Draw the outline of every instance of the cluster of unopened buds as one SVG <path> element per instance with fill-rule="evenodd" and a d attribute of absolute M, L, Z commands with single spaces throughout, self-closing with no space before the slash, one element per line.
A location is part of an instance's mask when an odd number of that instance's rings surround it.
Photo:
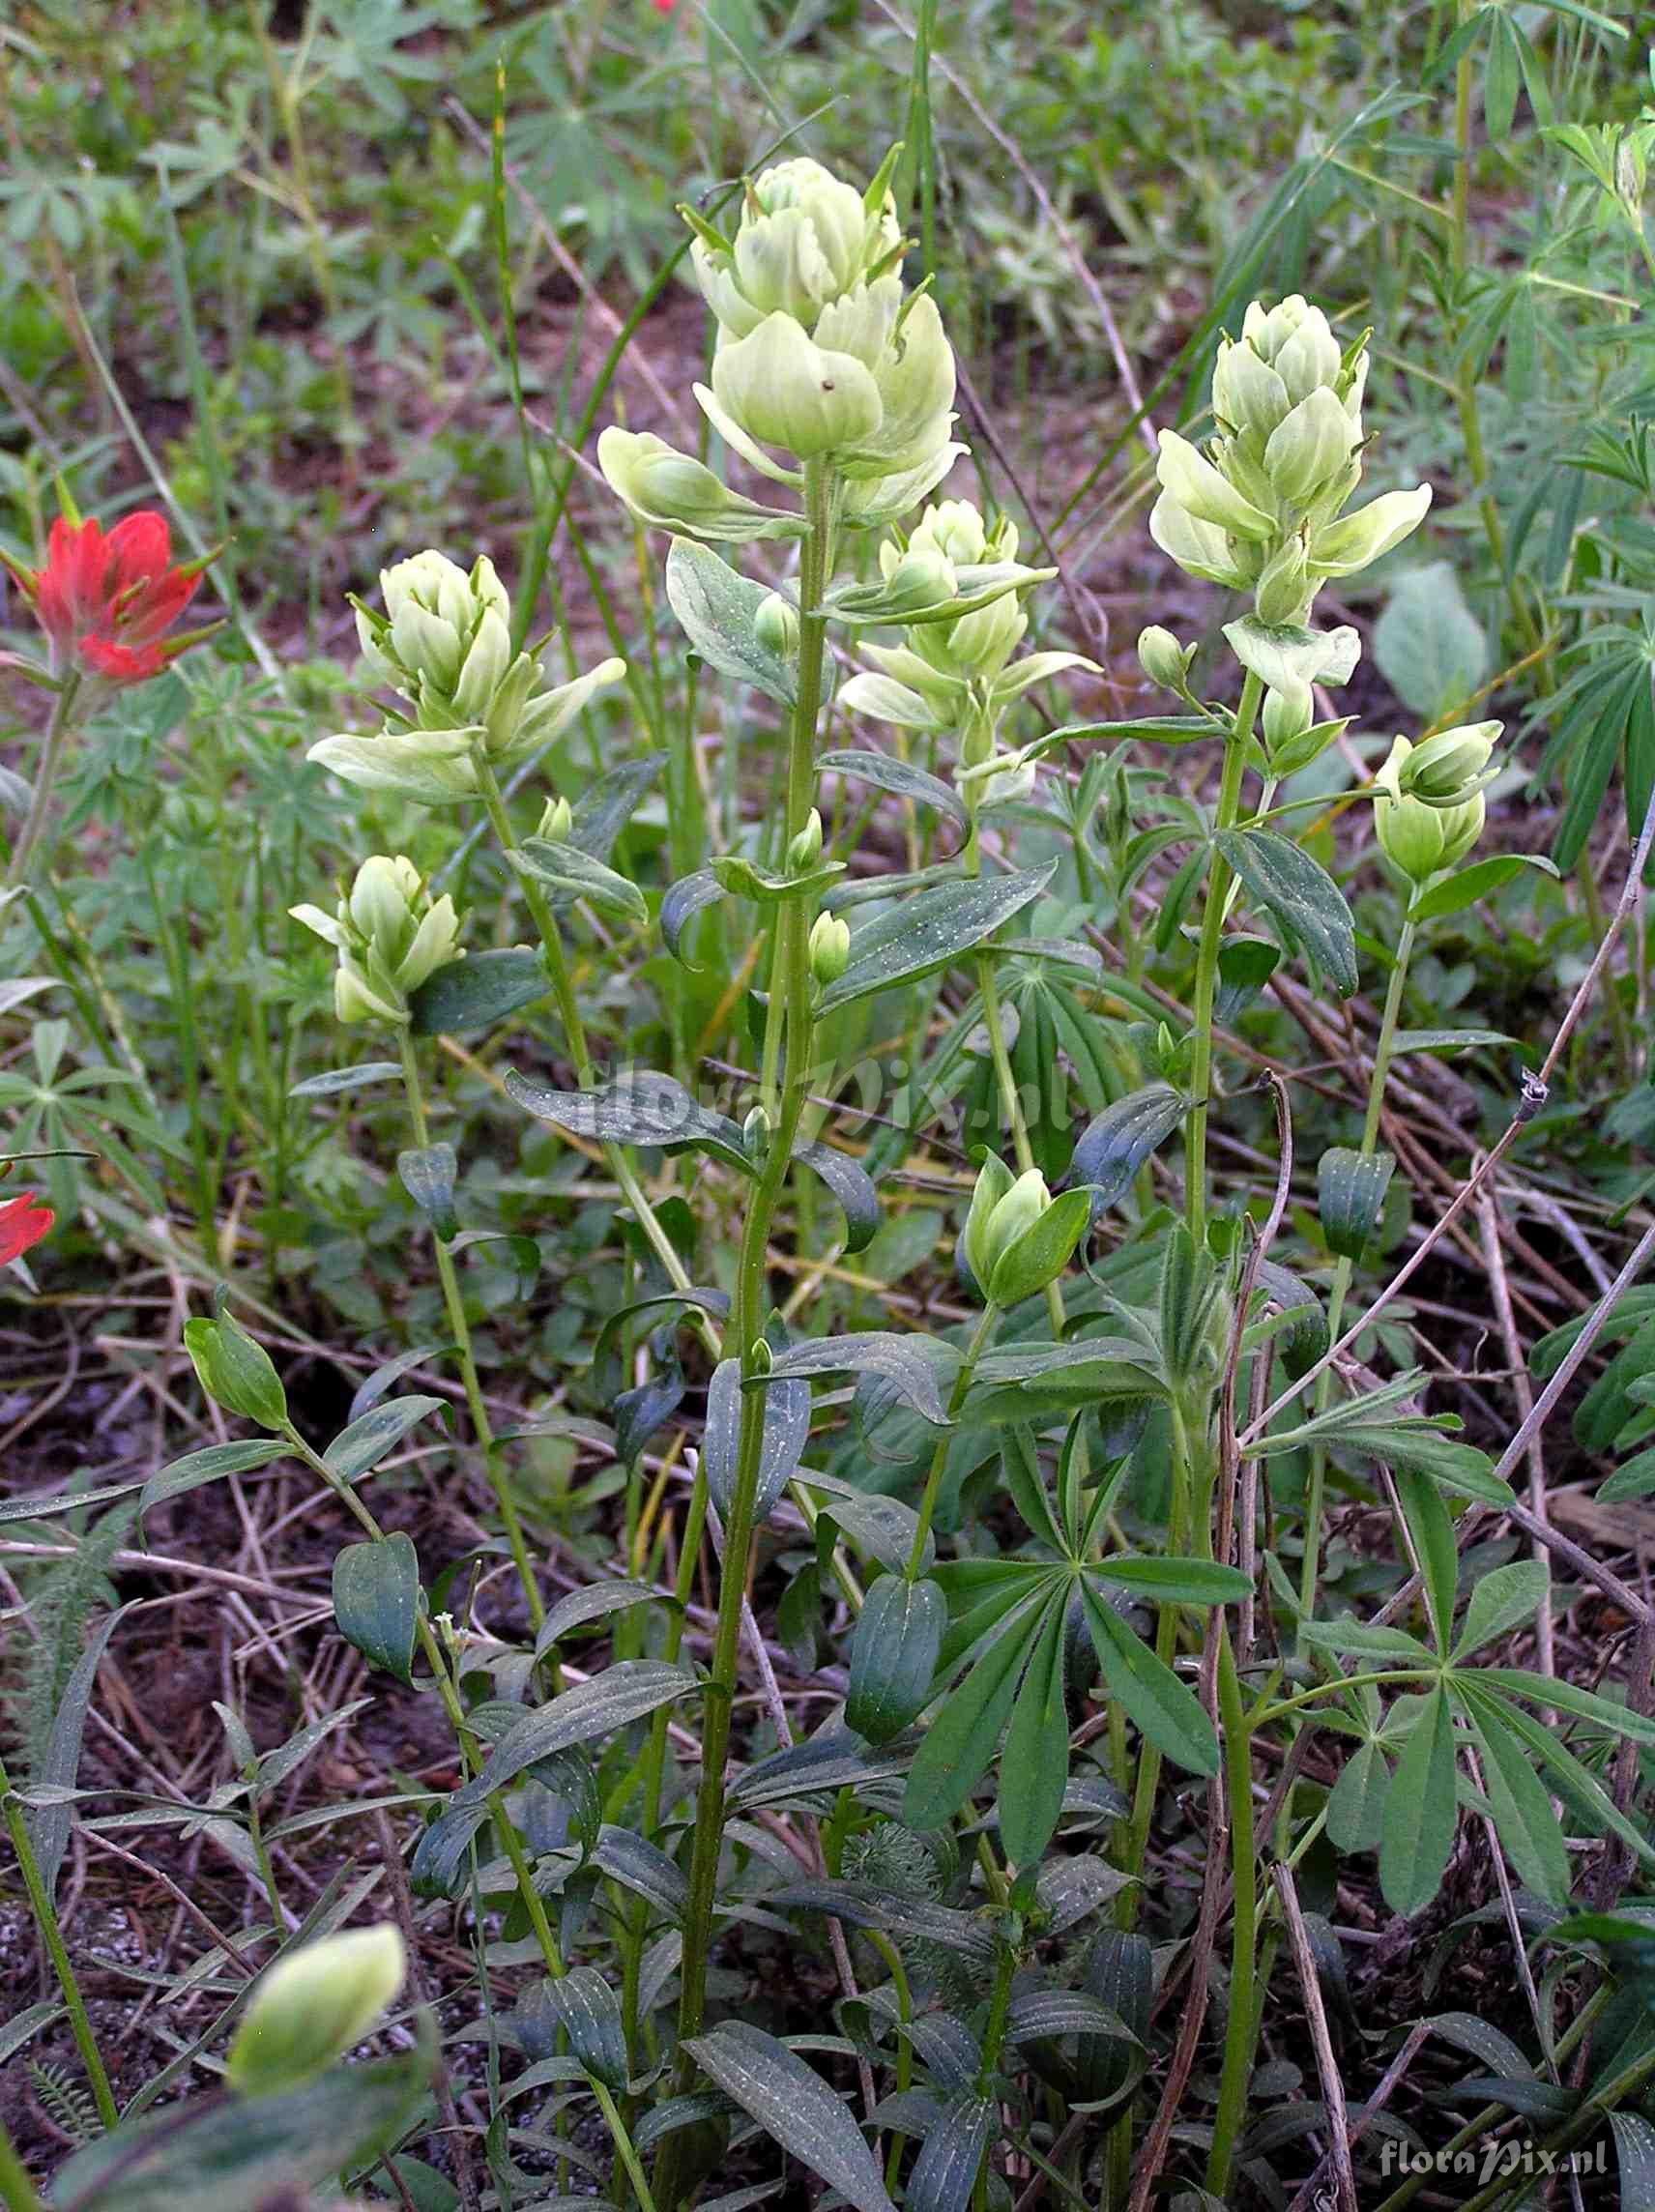
<path fill-rule="evenodd" d="M 1496 720 L 1447 729 L 1416 743 L 1399 735 L 1374 781 L 1373 794 L 1376 836 L 1382 853 L 1411 883 L 1420 884 L 1451 867 L 1474 848 L 1485 827 L 1485 789 L 1498 771 L 1490 762 L 1503 725 Z"/>
<path fill-rule="evenodd" d="M 344 1025 L 378 1020 L 400 1028 L 409 1024 L 411 996 L 443 965 L 462 956 L 460 918 L 450 895 L 433 896 L 417 866 L 406 857 L 373 856 L 361 864 L 351 888 L 332 916 L 308 903 L 291 908 L 292 917 L 338 950 L 334 998 L 337 1019 Z"/>
<path fill-rule="evenodd" d="M 468 572 L 436 550 L 426 550 L 381 572 L 383 613 L 355 600 L 360 643 L 370 665 L 393 688 L 401 703 L 373 735 L 334 734 L 311 746 L 309 756 L 354 785 L 437 804 L 474 800 L 480 794 L 479 759 L 496 773 L 553 742 L 595 693 L 621 681 L 626 664 L 613 657 L 568 683 L 551 685 L 535 653 L 513 651 L 510 601 L 488 558 L 479 556 Z"/>
<path fill-rule="evenodd" d="M 904 245 L 889 188 L 890 160 L 863 192 L 804 157 L 769 167 L 744 187 L 740 218 L 732 238 L 687 208 L 693 270 L 718 326 L 710 385 L 695 386 L 696 400 L 727 445 L 764 478 L 797 489 L 806 480 L 798 463 L 830 462 L 842 519 L 864 526 L 882 525 L 907 511 L 943 479 L 963 448 L 952 439 L 955 364 L 936 305 L 926 289 L 907 289 L 898 272 Z M 710 541 L 803 535 L 806 515 L 748 499 L 725 486 L 712 471 L 653 436 L 611 425 L 598 440 L 598 462 L 614 492 L 643 523 Z"/>
<path fill-rule="evenodd" d="M 1007 705 L 1032 684 L 1065 669 L 1096 665 L 1072 652 L 1041 652 L 1011 660 L 1028 627 L 1022 593 L 1053 572 L 1018 565 L 1019 531 L 1007 516 L 988 520 L 967 500 L 948 500 L 929 506 L 906 542 L 893 537 L 879 547 L 886 601 L 896 612 L 906 604 L 923 617 L 907 625 L 899 647 L 865 646 L 861 651 L 872 668 L 852 678 L 839 691 L 840 706 L 875 720 L 957 740 L 955 773 L 973 813 L 1026 795 L 1032 785 L 1036 763 L 998 749 L 999 725 Z"/>

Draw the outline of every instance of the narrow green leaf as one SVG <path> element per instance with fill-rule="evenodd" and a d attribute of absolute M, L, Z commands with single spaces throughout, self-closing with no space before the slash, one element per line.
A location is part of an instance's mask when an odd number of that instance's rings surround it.
<path fill-rule="evenodd" d="M 740 1127 L 731 1119 L 701 1106 L 675 1078 L 656 1071 L 636 1069 L 592 1091 L 562 1091 L 508 1071 L 506 1091 L 529 1114 L 588 1140 L 658 1148 L 670 1152 L 682 1149 L 701 1150 L 748 1176 L 754 1172 L 742 1145 Z"/>
<path fill-rule="evenodd" d="M 1451 1854 L 1458 1819 L 1453 1733 L 1447 1698 L 1439 1686 L 1431 1692 L 1398 1761 L 1393 1784 L 1386 1795 L 1379 1857 L 1380 1889 L 1389 1906 L 1404 1917 L 1412 1917 L 1436 1897 Z"/>
<path fill-rule="evenodd" d="M 1064 1608 L 1053 1607 L 1031 1654 L 1012 1711 L 999 1774 L 997 1817 L 1002 1847 L 1010 1862 L 1021 1868 L 1037 1865 L 1058 1825 L 1069 1768 L 1069 1727 L 1064 1698 Z"/>
<path fill-rule="evenodd" d="M 1046 889 L 1057 868 L 1055 862 L 1003 877 L 946 882 L 898 901 L 853 935 L 849 962 L 843 975 L 824 990 L 819 1009 L 824 1015 L 862 998 L 937 972 L 976 946 Z"/>
<path fill-rule="evenodd" d="M 623 913 L 640 921 L 647 918 L 648 909 L 644 894 L 634 883 L 572 844 L 534 836 L 506 855 L 514 870 L 570 901 L 585 900 L 594 905 Z"/>
<path fill-rule="evenodd" d="M 526 946 L 506 946 L 470 953 L 438 969 L 411 997 L 412 1030 L 415 1035 L 453 1033 L 486 1028 L 546 996 L 551 988 L 540 952 Z"/>
<path fill-rule="evenodd" d="M 1353 924 L 1350 910 L 1333 880 L 1306 851 L 1275 833 L 1260 830 L 1219 831 L 1214 842 L 1253 898 L 1265 909 L 1293 945 L 1301 946 L 1342 998 L 1350 996 L 1359 986 Z"/>
<path fill-rule="evenodd" d="M 728 2021 L 684 2045 L 700 2068 L 777 2143 L 833 2189 L 858 2212 L 895 2212 L 877 2165 L 853 2116 L 841 2099 L 807 2064 L 778 2041 L 748 2023 Z"/>
<path fill-rule="evenodd" d="M 968 819 L 965 807 L 954 786 L 906 762 L 869 749 L 858 748 L 828 752 L 817 759 L 817 772 L 830 772 L 867 782 L 886 792 L 938 811 L 964 827 Z"/>
<path fill-rule="evenodd" d="M 675 537 L 666 559 L 665 585 L 667 599 L 697 655 L 720 673 L 750 684 L 784 706 L 793 705 L 797 687 L 796 662 L 760 642 L 756 626 L 757 611 L 771 595 L 768 587 L 750 582 L 711 548 Z"/>
<path fill-rule="evenodd" d="M 326 1466 L 336 1480 L 350 1483 L 372 1469 L 413 1427 L 432 1413 L 446 1409 L 447 1401 L 433 1396 L 411 1395 L 381 1402 L 352 1422 L 334 1439 L 323 1455 Z"/>
<path fill-rule="evenodd" d="M 1196 1697 L 1083 1581 L 1081 1585 L 1089 1630 L 1110 1691 L 1147 1740 L 1189 1772 L 1210 1776 L 1218 1771 L 1221 1757 L 1212 1725 Z"/>
<path fill-rule="evenodd" d="M 1338 1256 L 1357 1261 L 1377 1225 L 1395 1165 L 1394 1155 L 1384 1150 L 1368 1154 L 1352 1149 L 1336 1147 L 1322 1151 L 1318 1167 L 1319 1217 L 1328 1247 Z"/>
<path fill-rule="evenodd" d="M 845 1719 L 848 1726 L 877 1747 L 890 1741 L 918 1715 L 930 1693 L 947 1612 L 941 1587 L 931 1580 L 912 1582 L 895 1573 L 877 1578 L 868 1591 L 852 1639 Z"/>
<path fill-rule="evenodd" d="M 999 1636 L 967 1676 L 944 1697 L 915 1754 L 904 1796 L 903 1819 L 919 1830 L 939 1827 L 960 1810 L 989 1765 L 1012 1703 L 1023 1668 L 1047 1617 L 1044 1606 Z"/>

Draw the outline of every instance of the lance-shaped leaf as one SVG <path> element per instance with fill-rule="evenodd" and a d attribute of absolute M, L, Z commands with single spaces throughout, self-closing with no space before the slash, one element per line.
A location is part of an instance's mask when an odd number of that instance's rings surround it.
<path fill-rule="evenodd" d="M 451 1033 L 485 1028 L 546 996 L 551 987 L 539 951 L 527 946 L 506 946 L 470 953 L 437 970 L 411 997 L 412 1030 L 415 1035 Z"/>
<path fill-rule="evenodd" d="M 944 814 L 964 828 L 968 813 L 954 786 L 901 759 L 861 747 L 828 752 L 817 758 L 817 772 L 830 772 L 865 781 L 884 791 Z"/>
<path fill-rule="evenodd" d="M 334 1479 L 350 1484 L 371 1470 L 409 1431 L 435 1412 L 446 1410 L 447 1401 L 433 1396 L 413 1394 L 378 1403 L 337 1434 L 326 1449 L 323 1460 Z"/>
<path fill-rule="evenodd" d="M 596 779 L 572 802 L 570 827 L 566 841 L 595 859 L 606 859 L 616 840 L 645 792 L 662 770 L 668 755 L 658 751 L 624 763 Z"/>
<path fill-rule="evenodd" d="M 878 2166 L 853 2116 L 841 2099 L 807 2064 L 778 2041 L 748 2023 L 727 2021 L 684 2046 L 701 2069 L 777 2143 L 823 2180 L 858 2212 L 895 2212 Z"/>
<path fill-rule="evenodd" d="M 1027 1663 L 1051 1614 L 1061 1619 L 1061 1596 L 1053 1604 L 1046 1603 L 1010 1624 L 989 1646 L 968 1674 L 942 1699 L 912 1763 L 903 1803 L 903 1820 L 920 1830 L 941 1826 L 962 1808 L 992 1760 Z"/>
<path fill-rule="evenodd" d="M 1094 1219 L 1125 1195 L 1138 1172 L 1162 1141 L 1180 1124 L 1189 1104 L 1183 1093 L 1169 1083 L 1153 1083 L 1111 1103 L 1091 1121 L 1075 1146 L 1070 1173 L 1073 1179 L 1090 1186 Z"/>
<path fill-rule="evenodd" d="M 937 1427 L 948 1426 L 948 1415 L 940 1379 L 939 1353 L 957 1366 L 959 1353 L 930 1338 L 876 1331 L 853 1333 L 796 1345 L 773 1356 L 769 1373 L 749 1379 L 747 1387 L 769 1387 L 779 1381 L 849 1372 L 881 1377 L 926 1421 Z"/>
<path fill-rule="evenodd" d="M 946 1617 L 946 1607 L 941 1587 L 931 1580 L 912 1582 L 895 1573 L 879 1577 L 868 1591 L 853 1636 L 845 1723 L 877 1747 L 889 1741 L 917 1717 L 929 1696 Z"/>
<path fill-rule="evenodd" d="M 747 1176 L 754 1171 L 742 1146 L 740 1127 L 731 1119 L 699 1105 L 686 1089 L 668 1074 L 648 1070 L 628 1072 L 591 1091 L 563 1091 L 509 1071 L 506 1078 L 507 1092 L 530 1114 L 587 1140 L 658 1148 L 670 1153 L 682 1149 L 702 1150 Z"/>
<path fill-rule="evenodd" d="M 413 1539 L 400 1529 L 382 1538 L 345 1546 L 335 1557 L 332 1581 L 334 1611 L 340 1634 L 373 1665 L 381 1667 L 405 1683 L 410 1681 L 421 1596 L 420 1568 Z"/>
<path fill-rule="evenodd" d="M 452 1796 L 451 1807 L 460 1808 L 485 1803 L 487 1798 L 538 1761 L 579 1744 L 605 1737 L 696 1688 L 694 1677 L 685 1670 L 654 1659 L 617 1662 L 594 1677 L 562 1691 L 551 1703 L 511 1725 L 490 1754 L 481 1771 Z"/>
<path fill-rule="evenodd" d="M 1458 1814 L 1452 1724 L 1447 1697 L 1440 1686 L 1430 1693 L 1400 1758 L 1392 1786 L 1386 1795 L 1379 1853 L 1380 1888 L 1387 1904 L 1405 1917 L 1412 1917 L 1436 1897 L 1452 1850 Z"/>
<path fill-rule="evenodd" d="M 764 1395 L 763 1429 L 754 1503 L 755 1521 L 762 1524 L 798 1470 L 809 1434 L 812 1403 L 807 1380 L 777 1381 Z M 732 1356 L 719 1361 L 709 1383 L 701 1460 L 711 1494 L 721 1514 L 728 1516 L 735 1488 L 743 1400 L 740 1360 Z"/>
<path fill-rule="evenodd" d="M 718 672 L 752 685 L 786 707 L 794 704 L 797 688 L 797 662 L 761 642 L 757 630 L 757 610 L 771 595 L 768 588 L 748 581 L 715 552 L 684 538 L 674 538 L 668 554 L 665 577 L 666 597 L 696 654 Z"/>
<path fill-rule="evenodd" d="M 1058 865 L 1053 860 L 1040 867 L 999 878 L 956 881 L 939 885 L 898 902 L 854 934 L 847 970 L 823 992 L 820 1008 L 824 1014 L 876 993 L 937 972 L 978 945 L 1046 889 Z"/>
<path fill-rule="evenodd" d="M 618 1996 L 595 1967 L 578 1965 L 546 1984 L 546 1994 L 557 2017 L 566 2032 L 570 2049 L 586 2073 L 613 2092 L 624 2092 L 627 2086 L 628 2071 L 624 2030 Z"/>
<path fill-rule="evenodd" d="M 659 917 L 664 941 L 673 956 L 690 967 L 682 946 L 682 933 L 695 916 L 728 895 L 725 887 L 711 867 L 707 867 L 675 881 L 663 895 Z"/>
<path fill-rule="evenodd" d="M 985 2153 L 999 2116 L 998 2107 L 987 2099 L 969 2093 L 952 2097 L 927 2132 L 908 2181 L 904 2200 L 906 2212 L 968 2212 Z"/>
<path fill-rule="evenodd" d="M 1396 1162 L 1390 1151 L 1364 1152 L 1337 1146 L 1322 1151 L 1318 1170 L 1320 1221 L 1329 1248 L 1338 1256 L 1357 1261 L 1376 1227 Z"/>
<path fill-rule="evenodd" d="M 1560 1908 L 1567 1901 L 1571 1877 L 1566 1842 L 1550 1797 L 1522 1743 L 1503 1726 L 1497 1705 L 1479 1698 L 1469 1677 L 1456 1681 L 1457 1700 L 1472 1723 L 1482 1756 L 1481 1767 L 1496 1835 L 1521 1882 L 1545 1902 Z"/>
<path fill-rule="evenodd" d="M 434 1235 L 444 1242 L 451 1241 L 457 1231 L 454 1198 L 458 1163 L 453 1146 L 445 1142 L 400 1151 L 397 1156 L 398 1177 L 407 1192 L 431 1225 Z"/>
<path fill-rule="evenodd" d="M 1148 1742 L 1190 1772 L 1208 1776 L 1219 1771 L 1219 1748 L 1211 1723 L 1193 1693 L 1083 1580 L 1081 1586 L 1088 1626 L 1109 1690 Z"/>
<path fill-rule="evenodd" d="M 1010 1717 L 999 1776 L 997 1818 L 1003 1850 L 1018 1868 L 1037 1865 L 1058 1825 L 1069 1768 L 1069 1725 L 1064 1697 L 1064 1641 L 1066 1608 L 1053 1605 L 1031 1655 Z"/>
<path fill-rule="evenodd" d="M 1214 842 L 1255 901 L 1268 913 L 1293 945 L 1300 946 L 1342 997 L 1349 997 L 1359 987 L 1353 923 L 1348 905 L 1331 878 L 1308 853 L 1277 834 L 1261 830 L 1220 830 Z"/>
<path fill-rule="evenodd" d="M 812 1170 L 828 1187 L 843 1211 L 846 1224 L 846 1252 L 855 1254 L 868 1247 L 881 1227 L 882 1214 L 876 1186 L 858 1161 L 819 1140 L 795 1145 L 792 1156 Z"/>
<path fill-rule="evenodd" d="M 1527 869 L 1535 869 L 1556 878 L 1557 865 L 1544 856 L 1525 854 L 1495 855 L 1456 871 L 1416 897 L 1407 918 L 1415 924 L 1459 913 L 1481 900 Z"/>
<path fill-rule="evenodd" d="M 347 1068 L 327 1071 L 305 1079 L 291 1087 L 287 1094 L 289 1098 L 307 1098 L 337 1095 L 355 1090 L 400 1079 L 402 1071 L 399 1062 L 379 1061 L 361 1063 Z"/>
<path fill-rule="evenodd" d="M 570 902 L 580 899 L 645 920 L 649 910 L 643 892 L 635 884 L 572 843 L 533 836 L 507 854 L 511 866 L 519 873 Z"/>

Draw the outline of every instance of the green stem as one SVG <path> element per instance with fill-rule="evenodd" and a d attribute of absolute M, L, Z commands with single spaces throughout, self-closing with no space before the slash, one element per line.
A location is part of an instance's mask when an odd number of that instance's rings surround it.
<path fill-rule="evenodd" d="M 1185 1220 L 1198 1244 L 1205 1238 L 1207 1208 L 1206 1138 L 1211 1073 L 1213 1010 L 1219 957 L 1233 870 L 1215 845 L 1209 866 L 1192 1007 L 1191 1108 L 1187 1127 L 1185 1164 Z M 1222 778 L 1215 817 L 1215 832 L 1233 829 L 1237 819 L 1246 756 L 1263 692 L 1261 679 L 1247 671 L 1234 727 L 1227 741 Z"/>
<path fill-rule="evenodd" d="M 612 2094 L 604 2084 L 590 2077 L 595 2096 L 610 2129 L 619 2154 L 635 2192 L 640 2212 L 655 2212 L 655 2204 L 634 2144 Z"/>
<path fill-rule="evenodd" d="M 1141 1875 L 1145 1861 L 1162 1761 L 1158 1747 L 1141 1739 L 1138 1774 L 1124 1847 L 1124 1870 L 1132 1878 L 1121 1893 L 1117 1924 L 1128 1931 L 1134 1926 L 1142 1899 Z M 1169 1475 L 1171 1490 L 1167 1543 L 1169 1556 L 1178 1556 L 1187 1540 L 1191 1521 L 1194 1473 L 1189 1434 L 1181 1408 L 1175 1401 L 1170 1408 L 1173 1447 Z M 1161 1665 L 1170 1667 L 1176 1651 L 1178 1607 L 1167 1602 L 1159 1607 L 1154 1650 Z"/>
<path fill-rule="evenodd" d="M 783 1036 L 782 1087 L 766 1151 L 743 1221 L 732 1324 L 744 1382 L 735 1478 L 727 1521 L 711 1662 L 705 1690 L 702 1763 L 683 1932 L 676 2088 L 684 2091 L 694 2076 L 694 2059 L 686 2047 L 702 2028 L 725 1813 L 724 1776 L 738 1679 L 742 1615 L 755 1532 L 755 1501 L 765 1428 L 765 1393 L 759 1382 L 769 1358 L 764 1335 L 768 1297 L 767 1262 L 770 1226 L 790 1170 L 793 1147 L 808 1093 L 814 1017 L 805 900 L 783 900 L 776 927 L 769 1015 L 771 1033 Z M 821 705 L 827 621 L 819 611 L 830 572 L 835 501 L 832 482 L 821 461 L 807 468 L 806 507 L 810 527 L 800 545 L 800 621 L 797 696 L 790 735 L 784 837 L 789 843 L 807 823 L 815 785 L 815 740 Z M 661 2212 L 677 2212 L 681 2139 L 668 2136 L 656 2178 Z"/>
<path fill-rule="evenodd" d="M 4 2121 L 0 2119 L 0 2200 L 9 2212 L 43 2212 L 43 2205 Z"/>
<path fill-rule="evenodd" d="M 44 837 L 52 806 L 54 787 L 72 723 L 72 712 L 80 689 L 79 677 L 72 670 L 62 678 L 41 750 L 29 806 L 7 870 L 5 883 L 12 888 L 23 881 L 26 868 Z M 44 857 L 49 868 L 49 849 Z"/>
<path fill-rule="evenodd" d="M 1366 1160 L 1377 1152 L 1384 1093 L 1415 936 L 1415 924 L 1405 920 L 1396 947 L 1370 1076 L 1360 1154 Z M 1299 1605 L 1301 1620 L 1314 1616 L 1320 1567 L 1321 1541 L 1326 1468 L 1326 1453 L 1320 1447 L 1314 1451 L 1306 1493 Z M 1353 1260 L 1343 1254 L 1337 1260 L 1329 1296 L 1328 1321 L 1329 1342 L 1337 1342 L 1353 1270 Z M 1314 1412 L 1323 1413 L 1330 1403 L 1333 1376 L 1329 1367 L 1318 1381 Z"/>
<path fill-rule="evenodd" d="M 52 1899 L 45 1886 L 22 1812 L 4 1762 L 0 1759 L 0 1795 L 7 1830 L 18 1862 L 28 1899 L 62 1993 L 73 2035 L 89 2080 L 100 2118 L 105 2130 L 114 2130 L 119 2116 L 108 2078 L 63 1937 Z"/>
<path fill-rule="evenodd" d="M 947 1409 L 949 1426 L 939 1438 L 929 1466 L 916 1517 L 915 1530 L 905 1576 L 910 1584 L 919 1579 L 943 1473 L 954 1432 L 952 1426 L 964 1404 L 980 1355 L 1000 1313 L 992 1302 L 987 1304 L 970 1342 L 952 1390 Z"/>
<path fill-rule="evenodd" d="M 433 1246 L 448 1322 L 456 1346 L 462 1382 L 477 1441 L 483 1454 L 488 1479 L 498 1506 L 534 1627 L 538 1630 L 546 1615 L 533 1570 L 523 1528 L 497 1449 L 478 1374 L 464 1301 L 452 1257 L 441 1234 L 434 1232 Z M 416 1146 L 422 1151 L 429 1148 L 430 1136 L 417 1055 L 409 1027 L 402 1026 L 397 1033 L 408 1113 Z"/>

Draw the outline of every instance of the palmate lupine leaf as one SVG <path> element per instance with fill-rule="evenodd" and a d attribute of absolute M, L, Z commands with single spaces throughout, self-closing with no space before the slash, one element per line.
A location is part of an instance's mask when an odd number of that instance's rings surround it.
<path fill-rule="evenodd" d="M 1552 853 L 1561 870 L 1572 869 L 1581 857 L 1617 762 L 1623 762 L 1628 823 L 1632 836 L 1637 837 L 1655 784 L 1655 708 L 1651 702 L 1651 671 L 1655 664 L 1655 630 L 1646 626 L 1641 633 L 1605 627 L 1591 633 L 1579 650 L 1582 661 L 1543 706 L 1551 733 L 1541 764 L 1565 794 Z"/>

